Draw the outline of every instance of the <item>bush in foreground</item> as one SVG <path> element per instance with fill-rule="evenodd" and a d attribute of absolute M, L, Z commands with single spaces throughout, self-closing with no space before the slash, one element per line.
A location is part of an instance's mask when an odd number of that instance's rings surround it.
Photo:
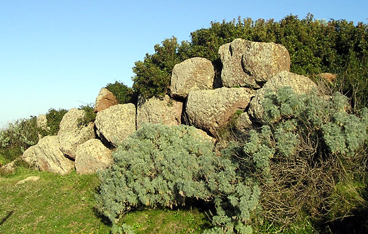
<path fill-rule="evenodd" d="M 96 195 L 99 211 L 110 219 L 113 224 L 113 232 L 121 232 L 122 228 L 127 231 L 131 229 L 120 223 L 123 216 L 131 210 L 146 207 L 175 207 L 184 205 L 192 200 L 200 200 L 204 202 L 214 204 L 217 213 L 212 217 L 212 222 L 215 227 L 207 232 L 229 232 L 248 233 L 253 231 L 249 224 L 252 212 L 257 208 L 260 191 L 258 186 L 249 179 L 245 178 L 239 170 L 238 165 L 227 158 L 216 156 L 213 150 L 213 145 L 200 137 L 194 128 L 183 125 L 170 127 L 169 126 L 149 124 L 140 129 L 123 143 L 114 154 L 114 165 L 100 174 L 101 184 L 99 194 Z"/>

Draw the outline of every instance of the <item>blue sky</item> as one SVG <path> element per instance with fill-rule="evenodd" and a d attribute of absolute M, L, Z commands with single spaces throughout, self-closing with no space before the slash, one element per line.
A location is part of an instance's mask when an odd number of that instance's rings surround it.
<path fill-rule="evenodd" d="M 304 18 L 310 12 L 318 19 L 345 19 L 349 21 L 367 23 L 368 13 L 368 0 L 332 1 L 314 0 L 304 1 L 262 0 L 258 1 L 236 0 L 221 1 L 215 0 L 156 1 L 142 0 L 129 1 L 107 0 L 102 1 L 84 0 L 0 0 L 0 128 L 15 120 L 46 113 L 51 108 L 69 109 L 94 102 L 100 89 L 110 83 L 120 81 L 131 87 L 132 83 L 134 61 L 143 60 L 146 53 L 152 54 L 154 45 L 174 36 L 180 41 L 189 40 L 190 33 L 198 29 L 210 27 L 210 22 L 230 21 L 239 17 L 257 19 L 274 19 L 278 21 L 291 14 Z"/>

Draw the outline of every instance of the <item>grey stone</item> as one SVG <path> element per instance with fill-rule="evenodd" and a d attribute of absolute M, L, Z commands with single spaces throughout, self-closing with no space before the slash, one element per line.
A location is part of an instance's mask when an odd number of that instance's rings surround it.
<path fill-rule="evenodd" d="M 136 108 L 134 104 L 130 103 L 126 104 L 120 104 L 112 106 L 109 108 L 104 110 L 97 113 L 95 123 L 97 135 L 101 138 L 105 139 L 109 142 L 115 147 L 131 134 L 136 131 Z"/>
<path fill-rule="evenodd" d="M 216 135 L 217 130 L 228 123 L 231 117 L 235 112 L 237 110 L 244 110 L 248 105 L 253 94 L 253 91 L 247 88 L 227 88 L 223 87 L 223 88 L 212 90 L 201 90 L 191 91 L 188 96 L 186 110 L 186 115 L 190 124 L 196 127 L 211 133 L 212 135 Z"/>
<path fill-rule="evenodd" d="M 147 100 L 140 98 L 139 99 L 137 110 L 137 128 L 141 128 L 144 123 L 160 123 L 166 125 L 172 126 L 173 125 L 177 125 L 181 124 L 181 118 L 183 106 L 183 103 L 170 98 L 169 96 L 165 95 L 166 96 L 162 99 L 154 97 Z"/>
<path fill-rule="evenodd" d="M 260 88 L 261 85 L 276 74 L 282 71 L 289 71 L 290 67 L 290 57 L 287 49 L 283 46 L 278 44 L 272 43 L 253 42 L 242 39 L 235 39 L 233 42 L 222 45 L 219 49 L 219 53 L 223 66 L 221 76 L 223 87 L 237 87 L 235 86 L 243 87 Z"/>
<path fill-rule="evenodd" d="M 81 124 L 81 120 L 86 116 L 84 110 L 78 110 L 73 108 L 66 113 L 63 117 L 60 123 L 60 129 L 58 133 L 58 137 L 60 145 L 60 149 L 64 154 L 73 159 L 75 159 L 75 154 L 77 146 L 87 141 L 87 140 L 95 138 L 94 125 L 91 121 L 87 126 Z"/>
<path fill-rule="evenodd" d="M 200 90 L 213 88 L 214 79 L 215 75 L 214 68 L 211 61 L 204 58 L 196 57 L 194 58 L 188 59 L 180 63 L 175 65 L 172 72 L 171 83 L 171 94 L 177 97 L 186 98 L 190 90 L 195 89 L 200 89 Z"/>
<path fill-rule="evenodd" d="M 60 149 L 59 141 L 57 136 L 47 136 L 39 140 L 38 144 L 27 149 L 21 157 L 21 159 L 37 169 L 43 171 L 47 171 L 57 173 L 64 175 L 70 173 L 74 167 L 74 163 L 70 160 L 64 156 L 63 152 Z"/>
<path fill-rule="evenodd" d="M 95 173 L 100 170 L 102 170 L 108 167 L 112 164 L 113 160 L 111 154 L 111 150 L 104 146 L 100 140 L 96 139 L 92 139 L 82 144 L 77 147 L 75 163 L 76 172 L 79 174 L 90 174 Z"/>

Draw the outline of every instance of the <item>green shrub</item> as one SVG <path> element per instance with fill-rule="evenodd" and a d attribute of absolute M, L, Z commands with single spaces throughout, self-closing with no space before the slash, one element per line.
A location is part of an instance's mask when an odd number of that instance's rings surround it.
<path fill-rule="evenodd" d="M 154 46 L 155 53 L 152 55 L 146 54 L 143 62 L 139 61 L 135 63 L 135 67 L 133 67 L 133 72 L 136 74 L 133 78 L 134 83 L 133 86 L 134 91 L 140 94 L 145 98 L 149 98 L 155 96 L 163 96 L 168 93 L 168 89 L 170 85 L 171 75 L 172 70 L 175 65 L 183 60 L 179 57 L 178 53 L 179 43 L 178 45 L 177 40 L 174 36 L 173 38 L 164 40 L 161 45 L 158 44 Z"/>
<path fill-rule="evenodd" d="M 132 103 L 136 103 L 136 96 L 133 91 L 133 89 L 128 87 L 123 83 L 116 81 L 114 82 L 116 83 L 111 83 L 107 84 L 106 88 L 111 92 L 112 92 L 117 99 L 117 100 L 119 104 Z"/>
<path fill-rule="evenodd" d="M 243 177 L 245 173 L 240 171 L 237 164 L 228 158 L 216 156 L 213 151 L 213 145 L 200 137 L 194 128 L 183 125 L 170 127 L 169 126 L 148 124 L 144 126 L 123 142 L 114 153 L 114 162 L 112 166 L 100 174 L 101 184 L 99 192 L 96 196 L 99 211 L 110 219 L 113 224 L 113 232 L 119 232 L 123 215 L 131 210 L 143 207 L 174 207 L 184 205 L 192 200 L 198 200 L 214 204 L 217 213 L 212 217 L 212 222 L 215 226 L 213 230 L 208 232 L 218 231 L 225 232 L 249 233 L 252 229 L 249 225 L 252 212 L 258 207 L 259 187 L 248 178 Z M 128 230 L 127 226 L 123 225 L 124 230 Z"/>
<path fill-rule="evenodd" d="M 93 104 L 86 104 L 88 105 L 83 105 L 78 108 L 80 110 L 84 110 L 85 114 L 85 117 L 83 119 L 79 119 L 79 126 L 84 125 L 82 126 L 87 126 L 90 122 L 94 122 L 97 114 L 94 112 L 94 108 Z"/>
<path fill-rule="evenodd" d="M 47 126 L 49 129 L 49 135 L 56 135 L 58 132 L 60 127 L 60 123 L 63 117 L 68 111 L 64 109 L 54 110 L 56 109 L 51 108 L 46 115 L 47 121 Z"/>
<path fill-rule="evenodd" d="M 254 173 L 263 175 L 265 179 L 263 183 L 261 203 L 264 210 L 264 216 L 268 221 L 276 223 L 292 223 L 306 215 L 313 218 L 335 217 L 336 215 L 329 213 L 338 210 L 339 204 L 345 211 L 347 202 L 342 203 L 333 196 L 336 184 L 349 178 L 348 183 L 355 183 L 354 178 L 364 178 L 366 168 L 364 162 L 367 154 L 362 150 L 367 139 L 368 117 L 368 109 L 364 108 L 359 115 L 349 114 L 349 105 L 346 97 L 338 93 L 329 96 L 318 96 L 316 92 L 307 95 L 303 94 L 295 94 L 289 86 L 279 89 L 276 93 L 268 92 L 262 104 L 265 112 L 263 120 L 265 124 L 258 130 L 252 130 L 248 139 L 244 145 L 242 157 L 248 159 L 245 163 L 249 168 L 253 164 L 255 169 Z M 353 200 L 349 209 L 355 209 Z"/>
<path fill-rule="evenodd" d="M 6 128 L 0 131 L 0 155 L 2 163 L 4 164 L 12 161 L 23 154 L 26 149 L 38 143 L 39 138 L 38 134 L 45 134 L 45 131 L 37 127 L 37 117 L 31 117 L 28 119 L 24 119 L 18 120 L 13 123 L 8 124 Z"/>

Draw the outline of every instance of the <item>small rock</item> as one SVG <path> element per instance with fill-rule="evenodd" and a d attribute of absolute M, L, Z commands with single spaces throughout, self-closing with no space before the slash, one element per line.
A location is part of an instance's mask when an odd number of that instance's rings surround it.
<path fill-rule="evenodd" d="M 29 176 L 31 177 L 27 177 L 27 178 L 20 181 L 15 184 L 17 185 L 24 184 L 24 183 L 32 181 L 34 182 L 39 180 L 41 178 L 38 176 Z"/>

